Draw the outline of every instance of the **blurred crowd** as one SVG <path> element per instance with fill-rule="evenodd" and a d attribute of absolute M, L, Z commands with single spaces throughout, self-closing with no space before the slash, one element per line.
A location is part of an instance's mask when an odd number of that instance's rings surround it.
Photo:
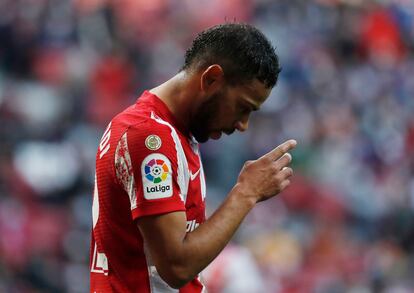
<path fill-rule="evenodd" d="M 255 25 L 267 35 L 277 49 L 283 69 L 276 87 L 260 112 L 253 114 L 248 131 L 205 144 L 201 146 L 207 177 L 208 213 L 212 213 L 233 185 L 245 160 L 257 158 L 288 138 L 296 138 L 299 146 L 293 152 L 295 176 L 291 186 L 277 198 L 258 204 L 244 222 L 233 241 L 203 274 L 210 293 L 301 292 L 414 292 L 414 0 L 212 0 L 208 1 L 172 0 L 0 0 L 0 292 L 88 292 L 92 192 L 96 149 L 105 126 L 116 113 L 135 101 L 143 90 L 151 88 L 175 74 L 182 65 L 184 52 L 197 32 L 209 26 L 227 21 L 243 21 Z"/>

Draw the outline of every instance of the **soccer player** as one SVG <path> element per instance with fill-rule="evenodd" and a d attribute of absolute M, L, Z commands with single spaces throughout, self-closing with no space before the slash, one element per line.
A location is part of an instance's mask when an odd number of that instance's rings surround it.
<path fill-rule="evenodd" d="M 277 55 L 266 37 L 257 29 L 247 24 L 229 23 L 210 28 L 200 33 L 187 51 L 182 69 L 168 81 L 142 94 L 136 103 L 117 115 L 109 124 L 101 140 L 96 158 L 96 176 L 93 200 L 93 224 L 90 268 L 91 292 L 178 292 L 185 293 L 206 292 L 199 273 L 216 257 L 229 241 L 244 218 L 257 202 L 273 197 L 289 185 L 289 178 L 293 172 L 289 165 L 292 156 L 287 152 L 296 145 L 296 141 L 288 140 L 257 160 L 246 162 L 239 175 L 238 180 L 221 205 L 209 219 L 205 220 L 205 203 L 206 189 L 203 168 L 198 144 L 211 139 L 219 139 L 223 132 L 230 135 L 234 130 L 245 131 L 248 127 L 249 113 L 259 109 L 276 83 L 280 69 Z"/>

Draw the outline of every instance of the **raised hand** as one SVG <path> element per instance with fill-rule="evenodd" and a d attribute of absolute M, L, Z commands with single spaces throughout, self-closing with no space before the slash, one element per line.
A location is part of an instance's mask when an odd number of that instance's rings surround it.
<path fill-rule="evenodd" d="M 242 192 L 243 195 L 254 198 L 257 202 L 265 200 L 278 194 L 290 184 L 289 178 L 293 175 L 293 170 L 289 166 L 289 165 L 293 157 L 287 152 L 295 147 L 297 143 L 295 140 L 291 139 L 283 143 L 258 159 L 253 161 L 247 161 L 244 165 L 239 175 L 237 184 Z"/>

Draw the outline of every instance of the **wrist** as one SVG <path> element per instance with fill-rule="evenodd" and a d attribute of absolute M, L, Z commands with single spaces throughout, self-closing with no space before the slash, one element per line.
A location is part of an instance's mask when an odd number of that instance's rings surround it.
<path fill-rule="evenodd" d="M 236 183 L 236 184 L 232 189 L 230 192 L 230 197 L 234 197 L 237 201 L 241 201 L 245 203 L 250 209 L 254 207 L 257 202 L 257 201 L 256 197 L 241 184 L 240 183 Z"/>

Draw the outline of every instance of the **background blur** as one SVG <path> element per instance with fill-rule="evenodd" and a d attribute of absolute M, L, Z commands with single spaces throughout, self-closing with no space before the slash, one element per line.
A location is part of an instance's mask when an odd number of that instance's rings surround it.
<path fill-rule="evenodd" d="M 261 111 L 252 115 L 249 132 L 202 145 L 207 178 L 209 214 L 219 204 L 234 183 L 244 160 L 257 158 L 287 138 L 296 138 L 300 144 L 294 152 L 295 179 L 292 185 L 279 197 L 258 205 L 247 218 L 231 244 L 205 272 L 205 281 L 212 293 L 301 292 L 414 292 L 414 0 L 248 0 L 112 0 L 0 0 L 0 292 L 87 292 L 92 193 L 96 148 L 104 129 L 112 116 L 134 101 L 144 89 L 151 88 L 176 73 L 183 61 L 184 52 L 197 32 L 211 25 L 233 20 L 249 22 L 262 30 L 277 48 L 283 69 L 277 86 Z"/>

